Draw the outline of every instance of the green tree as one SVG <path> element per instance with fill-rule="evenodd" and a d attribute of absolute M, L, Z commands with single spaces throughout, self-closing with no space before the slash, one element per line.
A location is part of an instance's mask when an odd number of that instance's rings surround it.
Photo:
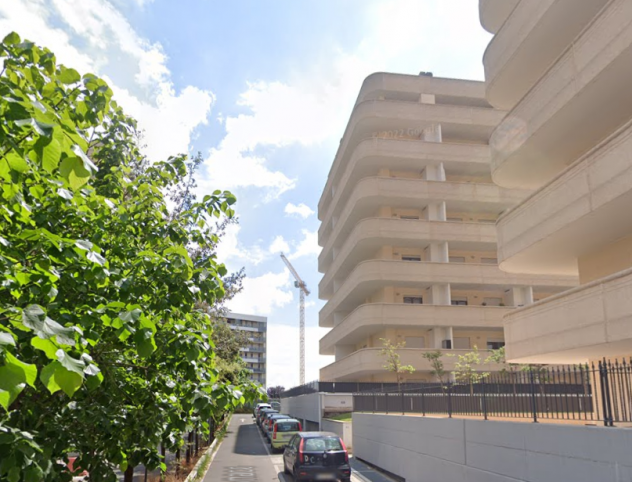
<path fill-rule="evenodd" d="M 233 218 L 234 195 L 220 190 L 181 205 L 181 209 L 170 212 L 164 194 L 187 182 L 187 158 L 179 155 L 151 165 L 139 153 L 135 120 L 128 118 L 112 98 L 112 91 L 102 79 L 57 64 L 53 53 L 11 33 L 0 44 L 0 202 L 0 272 L 0 405 L 5 414 L 0 416 L 0 480 L 21 481 L 68 480 L 62 462 L 72 450 L 81 454 L 77 464 L 91 472 L 91 480 L 115 480 L 114 464 L 125 470 L 142 462 L 151 468 L 162 464 L 156 447 L 162 442 L 172 449 L 182 446 L 182 434 L 191 429 L 208 430 L 208 420 L 262 395 L 255 385 L 236 386 L 219 382 L 209 317 L 196 306 L 203 302 L 213 305 L 222 301 L 226 268 L 217 261 L 214 252 L 219 238 L 213 220 Z"/>
<path fill-rule="evenodd" d="M 477 346 L 474 346 L 473 350 L 463 355 L 457 355 L 457 359 L 453 373 L 456 381 L 460 383 L 467 383 L 470 387 L 470 393 L 473 394 L 473 385 L 480 382 L 489 376 L 489 372 L 483 372 L 478 370 L 483 361 L 482 360 Z"/>
<path fill-rule="evenodd" d="M 449 373 L 444 369 L 444 365 L 442 360 L 443 354 L 440 350 L 429 352 L 424 352 L 421 357 L 429 361 L 432 368 L 431 374 L 436 377 L 440 384 L 443 390 L 444 386 L 444 377 Z"/>
<path fill-rule="evenodd" d="M 401 391 L 401 383 L 403 380 L 405 374 L 411 374 L 415 372 L 415 368 L 411 365 L 402 365 L 400 355 L 398 352 L 399 349 L 405 348 L 405 342 L 400 342 L 393 344 L 388 338 L 379 338 L 383 345 L 380 353 L 385 358 L 386 362 L 383 368 L 395 374 L 399 390 Z"/>

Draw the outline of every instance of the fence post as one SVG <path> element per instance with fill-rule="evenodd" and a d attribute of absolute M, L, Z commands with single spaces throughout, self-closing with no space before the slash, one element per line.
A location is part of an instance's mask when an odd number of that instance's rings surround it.
<path fill-rule="evenodd" d="M 421 395 L 421 402 L 422 414 L 425 418 L 426 415 L 425 410 L 425 400 L 424 391 L 422 388 Z"/>
<path fill-rule="evenodd" d="M 604 419 L 604 425 L 607 427 L 613 427 L 613 421 L 609 382 L 607 367 L 605 357 L 603 361 L 603 364 L 601 360 L 598 363 L 600 378 L 600 386 L 601 390 L 602 400 Z"/>
<path fill-rule="evenodd" d="M 485 378 L 482 378 L 481 389 L 482 387 L 482 407 L 484 418 L 484 420 L 488 420 L 487 408 L 486 401 L 486 391 Z"/>
<path fill-rule="evenodd" d="M 375 414 L 377 407 L 377 405 L 376 392 L 373 392 L 373 413 Z"/>
<path fill-rule="evenodd" d="M 388 414 L 388 408 L 389 410 L 388 403 L 388 392 L 386 392 L 385 395 L 385 413 Z"/>
<path fill-rule="evenodd" d="M 448 391 L 447 409 L 449 417 L 450 418 L 452 418 L 452 403 L 451 392 L 452 384 L 448 384 Z"/>
<path fill-rule="evenodd" d="M 402 390 L 401 395 L 401 403 L 402 415 L 406 414 L 405 413 L 404 400 L 404 393 Z"/>
<path fill-rule="evenodd" d="M 538 423 L 537 416 L 537 405 L 535 387 L 534 374 L 533 370 L 530 370 L 529 373 L 530 383 L 531 399 L 532 411 L 533 419 L 534 423 Z"/>

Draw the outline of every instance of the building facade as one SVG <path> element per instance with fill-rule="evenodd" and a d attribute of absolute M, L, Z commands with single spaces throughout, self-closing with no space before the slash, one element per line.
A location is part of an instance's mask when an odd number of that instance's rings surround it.
<path fill-rule="evenodd" d="M 324 275 L 319 285 L 319 297 L 327 301 L 319 314 L 319 325 L 331 329 L 320 341 L 320 354 L 336 356 L 334 362 L 320 370 L 321 381 L 394 381 L 395 375 L 384 370 L 380 339 L 407 343 L 400 353 L 402 362 L 417 368 L 408 381 L 429 380 L 431 367 L 422 354 L 439 349 L 448 354 L 463 354 L 477 347 L 486 359 L 489 350 L 504 346 L 503 317 L 517 306 L 522 306 L 558 293 L 577 283 L 575 274 L 513 274 L 498 269 L 495 225 L 497 218 L 530 194 L 528 187 L 500 187 L 493 183 L 490 171 L 489 137 L 506 115 L 504 111 L 492 108 L 485 98 L 485 84 L 481 82 L 436 78 L 426 74 L 419 76 L 377 73 L 364 81 L 334 161 L 318 207 L 321 224 L 318 235 L 320 246 L 319 269 Z M 444 357 L 445 370 L 453 369 L 456 358 Z M 488 364 L 487 369 L 499 368 Z"/>
<path fill-rule="evenodd" d="M 513 361 L 540 363 L 573 363 L 632 354 L 632 88 L 632 3 L 628 0 L 592 0 L 588 1 L 556 0 L 480 0 L 481 24 L 494 35 L 485 52 L 486 96 L 491 105 L 509 112 L 495 129 L 490 140 L 493 181 L 502 188 L 533 189 L 533 193 L 519 204 L 501 215 L 497 223 L 499 262 L 503 272 L 572 276 L 578 274 L 580 286 L 512 312 L 504 318 L 508 357 Z"/>
<path fill-rule="evenodd" d="M 267 373 L 267 319 L 266 317 L 228 312 L 226 319 L 231 329 L 243 331 L 247 333 L 247 344 L 240 351 L 241 356 L 251 374 L 251 379 L 265 387 L 267 383 L 266 377 Z"/>

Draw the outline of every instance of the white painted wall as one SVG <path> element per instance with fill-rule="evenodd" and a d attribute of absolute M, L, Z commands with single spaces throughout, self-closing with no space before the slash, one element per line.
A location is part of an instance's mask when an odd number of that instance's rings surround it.
<path fill-rule="evenodd" d="M 322 417 L 325 412 L 335 412 L 352 411 L 353 407 L 353 396 L 349 394 L 312 393 L 295 397 L 281 399 L 281 408 L 280 412 L 290 415 L 300 420 L 307 421 L 311 421 L 320 424 Z"/>
<path fill-rule="evenodd" d="M 332 432 L 337 434 L 343 441 L 348 449 L 352 449 L 353 445 L 352 426 L 352 422 L 346 422 L 334 420 L 327 419 L 323 419 L 321 427 L 322 431 Z"/>
<path fill-rule="evenodd" d="M 456 419 L 438 419 L 410 416 L 385 415 L 353 413 L 353 444 L 355 456 L 413 482 L 632 482 L 632 430 L 616 428 Z"/>

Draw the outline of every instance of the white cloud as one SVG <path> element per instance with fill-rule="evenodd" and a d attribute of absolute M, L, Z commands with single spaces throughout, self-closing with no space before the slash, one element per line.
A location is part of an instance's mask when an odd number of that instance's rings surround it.
<path fill-rule="evenodd" d="M 230 261 L 247 262 L 254 265 L 258 265 L 267 258 L 269 253 L 257 245 L 245 247 L 239 240 L 239 234 L 241 226 L 234 224 L 230 224 L 226 229 L 222 236 L 216 252 L 218 261 L 222 263 L 229 263 Z"/>
<path fill-rule="evenodd" d="M 293 287 L 288 269 L 284 269 L 282 272 L 278 273 L 269 272 L 257 277 L 246 277 L 243 282 L 243 290 L 234 297 L 227 305 L 230 310 L 241 313 L 247 313 L 259 315 L 268 315 L 276 308 L 280 308 L 286 305 L 294 299 L 292 291 Z"/>
<path fill-rule="evenodd" d="M 144 131 L 145 153 L 153 160 L 159 160 L 178 153 L 187 152 L 195 128 L 206 123 L 214 98 L 211 92 L 188 86 L 177 93 L 173 85 L 166 57 L 160 44 L 150 42 L 138 35 L 123 15 L 107 0 L 30 0 L 19 2 L 1 2 L 0 7 L 0 36 L 16 30 L 20 35 L 48 48 L 56 54 L 58 61 L 83 73 L 92 72 L 103 77 L 111 86 L 119 103 L 127 112 L 138 120 L 140 129 Z"/>
<path fill-rule="evenodd" d="M 267 372 L 267 386 L 274 386 L 280 385 L 289 388 L 299 385 L 299 341 L 298 312 L 297 308 L 296 313 L 296 325 L 275 324 L 269 320 L 267 336 L 268 343 L 267 356 L 268 365 Z M 319 380 L 319 369 L 333 362 L 334 358 L 330 356 L 323 356 L 319 354 L 319 341 L 329 329 L 310 326 L 306 328 L 305 359 L 306 381 Z"/>
<path fill-rule="evenodd" d="M 285 253 L 289 252 L 290 248 L 288 244 L 285 240 L 282 235 L 277 235 L 271 244 L 269 250 L 270 253 Z"/>
<path fill-rule="evenodd" d="M 314 211 L 305 204 L 303 203 L 296 205 L 290 202 L 285 207 L 284 212 L 289 215 L 297 215 L 305 219 L 314 214 Z"/>
<path fill-rule="evenodd" d="M 310 231 L 304 228 L 302 231 L 303 234 L 303 238 L 298 244 L 295 251 L 287 257 L 292 260 L 305 256 L 317 256 L 320 254 L 321 248 L 318 244 L 318 235 L 317 231 Z"/>

